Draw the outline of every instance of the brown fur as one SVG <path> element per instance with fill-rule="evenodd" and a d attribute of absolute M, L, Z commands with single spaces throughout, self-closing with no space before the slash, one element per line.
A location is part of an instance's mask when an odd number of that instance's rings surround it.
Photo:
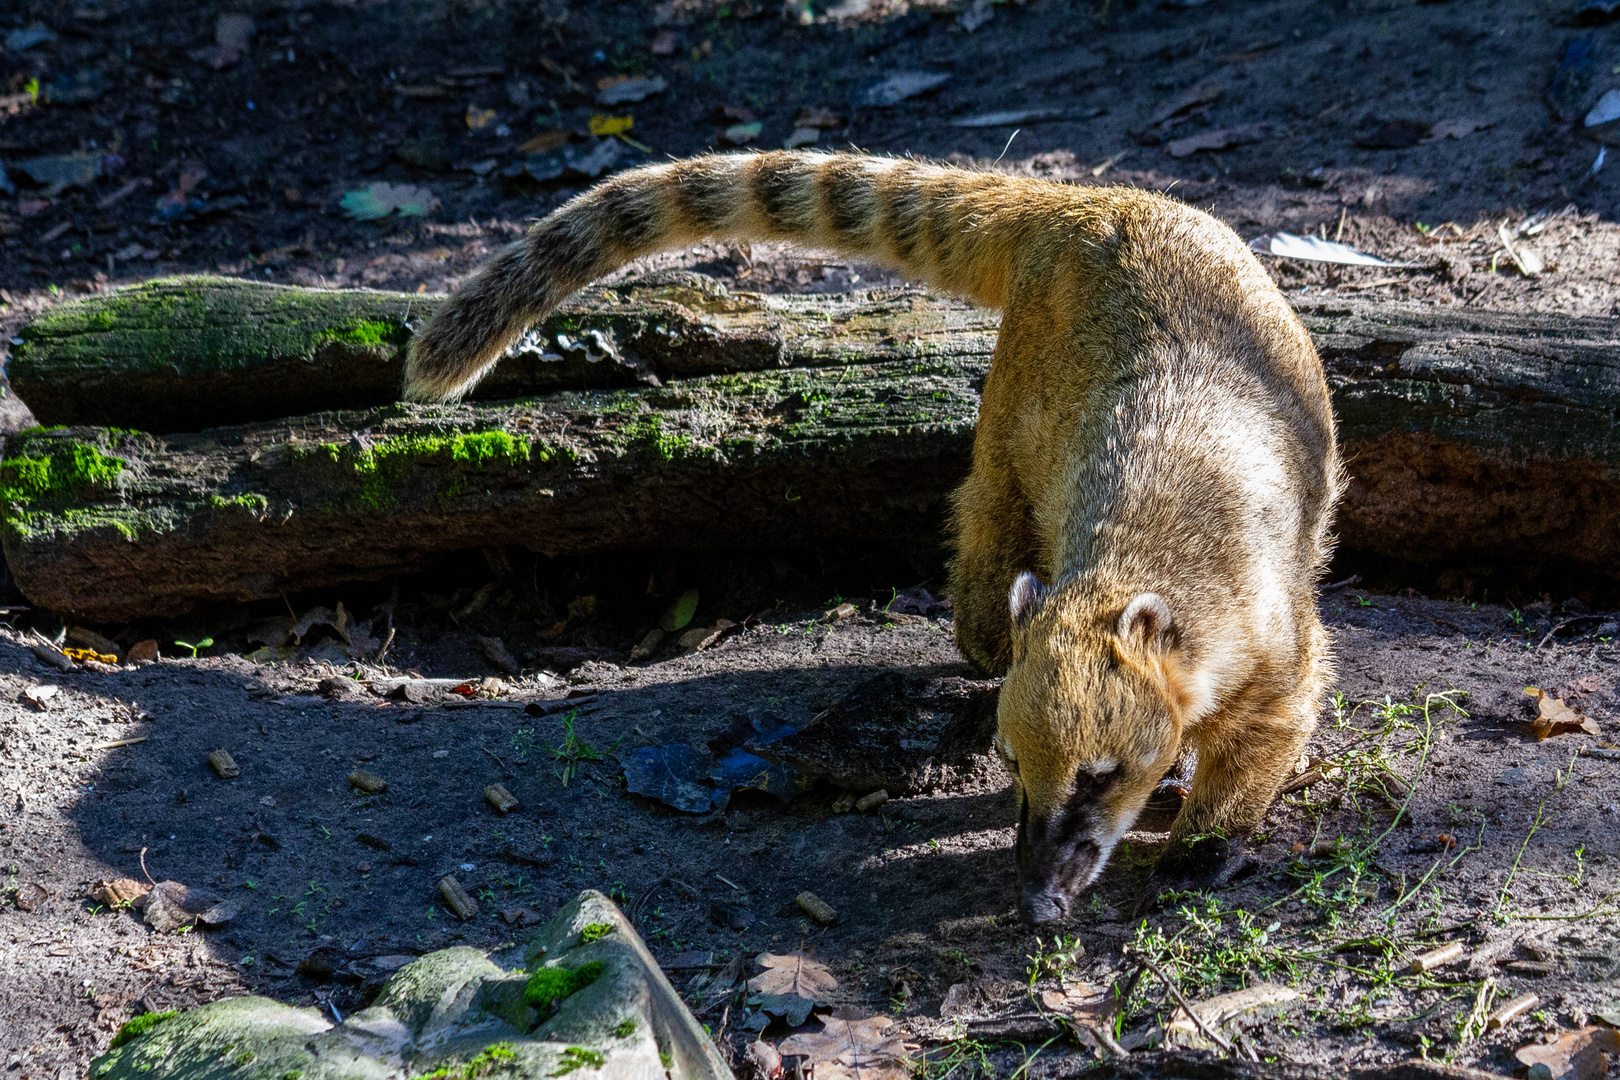
<path fill-rule="evenodd" d="M 1325 378 L 1310 338 L 1241 240 L 1214 218 L 1162 196 L 1124 188 L 1074 187 L 892 159 L 783 152 L 700 158 L 625 172 L 562 206 L 458 293 L 416 342 L 407 369 L 406 396 L 427 401 L 464 394 L 528 325 L 587 282 L 642 254 L 708 237 L 788 239 L 887 262 L 937 286 L 1004 309 L 1001 334 L 983 395 L 971 474 L 956 497 L 953 587 L 959 648 L 982 668 L 1004 674 L 997 741 L 1016 773 L 1021 816 L 1017 851 L 1026 915 L 1038 922 L 1063 915 L 1073 895 L 1091 881 L 1185 743 L 1199 754 L 1192 792 L 1173 829 L 1174 852 L 1201 836 L 1237 841 L 1257 825 L 1312 729 L 1329 670 L 1325 634 L 1315 613 L 1314 582 L 1328 556 L 1330 517 L 1341 479 Z"/>

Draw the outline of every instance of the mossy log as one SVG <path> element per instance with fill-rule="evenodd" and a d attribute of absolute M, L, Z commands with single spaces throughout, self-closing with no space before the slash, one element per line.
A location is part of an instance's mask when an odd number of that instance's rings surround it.
<path fill-rule="evenodd" d="M 23 328 L 8 370 L 12 386 L 42 425 L 94 424 L 157 432 L 182 432 L 331 410 L 372 408 L 397 399 L 411 330 L 437 311 L 444 298 L 359 290 L 337 291 L 269 285 L 232 278 L 166 278 L 59 306 Z M 703 375 L 933 356 L 990 356 L 998 323 L 995 314 L 898 288 L 851 295 L 785 297 L 733 292 L 700 274 L 677 273 L 635 288 L 588 288 L 534 329 L 472 393 L 472 400 L 502 400 L 569 390 L 646 385 Z"/>
<path fill-rule="evenodd" d="M 687 278 L 651 286 L 593 290 L 531 339 L 531 361 L 497 371 L 509 400 L 428 407 L 390 403 L 162 436 L 104 426 L 29 431 L 8 441 L 0 471 L 4 550 L 17 582 L 34 603 L 93 622 L 183 612 L 204 601 L 262 599 L 287 591 L 410 572 L 446 551 L 514 544 L 554 555 L 615 548 L 801 545 L 837 540 L 925 544 L 938 551 L 947 496 L 966 471 L 979 389 L 993 343 L 994 316 L 908 290 L 830 297 L 750 297 Z M 1343 547 L 1409 561 L 1479 560 L 1571 565 L 1614 577 L 1620 562 L 1620 349 L 1612 322 L 1332 300 L 1299 305 L 1328 365 L 1351 482 L 1339 516 Z M 57 313 L 56 331 L 26 331 L 19 390 L 38 411 L 44 385 L 90 386 L 97 355 L 90 330 L 62 331 L 88 304 Z M 423 301 L 372 293 L 363 312 L 351 295 L 240 284 L 207 284 L 205 294 L 248 306 L 299 297 L 301 342 L 353 328 L 357 315 Z M 592 329 L 612 344 L 618 359 L 581 359 L 568 378 L 599 385 L 545 393 L 558 333 L 578 342 Z M 223 329 L 212 339 L 217 371 L 241 371 L 314 354 L 284 344 L 241 360 Z M 205 359 L 202 349 L 167 354 L 182 370 Z M 129 370 L 133 347 L 106 361 Z M 150 295 L 189 284 L 147 285 Z"/>

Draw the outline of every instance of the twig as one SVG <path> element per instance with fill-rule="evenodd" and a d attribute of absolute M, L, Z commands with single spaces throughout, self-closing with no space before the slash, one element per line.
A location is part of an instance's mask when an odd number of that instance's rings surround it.
<path fill-rule="evenodd" d="M 116 748 L 141 743 L 148 740 L 146 736 L 128 738 L 94 745 L 90 749 L 97 750 L 102 750 Z"/>
<path fill-rule="evenodd" d="M 1093 1036 L 1111 1053 L 1120 1058 L 1128 1057 L 1130 1052 L 1120 1045 L 1108 1030 L 1106 1025 L 1087 1025 L 1086 1030 Z"/>
<path fill-rule="evenodd" d="M 1321 593 L 1327 593 L 1331 592 L 1354 585 L 1362 580 L 1360 574 L 1354 574 L 1347 578 L 1340 581 L 1322 587 Z"/>
<path fill-rule="evenodd" d="M 147 869 L 144 858 L 147 848 L 143 846 L 140 850 L 139 855 L 139 861 L 143 874 L 153 886 L 157 885 Z"/>
<path fill-rule="evenodd" d="M 499 764 L 504 773 L 510 774 L 510 770 L 502 759 L 491 751 L 484 747 L 480 746 L 480 750 L 489 756 Z"/>
<path fill-rule="evenodd" d="M 1227 1038 L 1209 1025 L 1205 1021 L 1179 989 L 1157 963 L 1143 953 L 1136 953 L 1138 960 L 1160 979 L 1172 997 L 1191 1020 L 1198 1030 L 1228 1054 L 1236 1053 L 1236 1049 Z"/>
<path fill-rule="evenodd" d="M 634 924 L 639 918 L 642 910 L 650 898 L 661 888 L 672 880 L 671 875 L 664 875 L 645 889 L 632 905 L 626 917 Z"/>

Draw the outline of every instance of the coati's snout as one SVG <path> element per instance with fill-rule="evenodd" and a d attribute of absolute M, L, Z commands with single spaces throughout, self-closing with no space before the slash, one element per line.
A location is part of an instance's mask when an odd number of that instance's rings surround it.
<path fill-rule="evenodd" d="M 1156 594 L 1139 594 L 1120 609 L 1098 611 L 1090 598 L 1049 591 L 1027 573 L 1013 585 L 1014 659 L 999 698 L 997 747 L 1014 779 L 1019 814 L 1015 850 L 1022 917 L 1037 925 L 1066 918 L 1076 896 L 1096 880 L 1121 836 L 1131 828 L 1178 751 L 1180 731 L 1174 673 L 1179 644 L 1167 603 Z"/>
<path fill-rule="evenodd" d="M 1020 791 L 1020 810 L 1015 849 L 1020 895 L 1020 914 L 1026 922 L 1037 925 L 1066 918 L 1072 899 L 1095 880 L 1103 868 L 1113 845 L 1107 841 L 1115 832 L 1104 819 L 1103 790 L 1118 780 L 1116 772 L 1099 775 L 1081 772 L 1075 776 L 1074 793 L 1065 804 L 1050 812 L 1031 814 L 1027 793 Z"/>

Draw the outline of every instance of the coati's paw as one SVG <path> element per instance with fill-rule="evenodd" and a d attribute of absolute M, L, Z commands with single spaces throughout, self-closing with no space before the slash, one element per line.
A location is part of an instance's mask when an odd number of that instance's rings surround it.
<path fill-rule="evenodd" d="M 1191 842 L 1181 842 L 1161 856 L 1153 875 L 1160 888 L 1189 889 L 1219 888 L 1254 871 L 1258 865 L 1246 851 L 1244 837 L 1203 836 Z"/>

